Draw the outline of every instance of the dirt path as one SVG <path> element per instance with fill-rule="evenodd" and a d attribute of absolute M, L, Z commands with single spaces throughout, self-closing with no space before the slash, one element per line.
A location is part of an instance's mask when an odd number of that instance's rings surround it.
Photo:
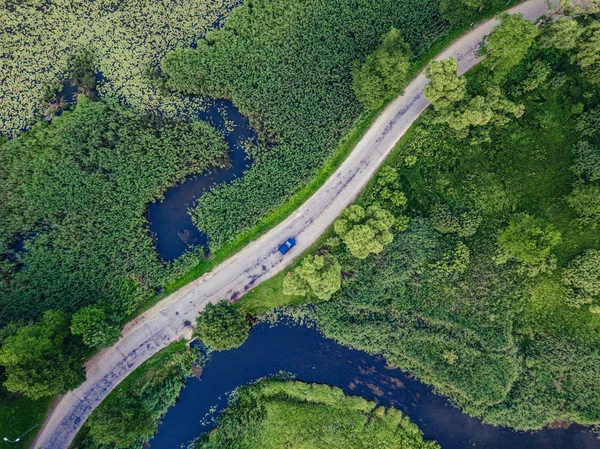
<path fill-rule="evenodd" d="M 196 316 L 210 302 L 214 303 L 225 298 L 236 299 L 255 286 L 280 272 L 297 256 L 310 247 L 348 205 L 352 203 L 399 140 L 429 104 L 422 94 L 427 80 L 421 72 L 407 87 L 403 96 L 396 99 L 387 107 L 363 137 L 349 156 L 323 186 L 294 213 L 278 226 L 208 273 L 169 296 L 128 324 L 123 331 L 123 336 L 113 347 L 103 350 L 86 363 L 87 379 L 79 388 L 66 394 L 52 411 L 34 444 L 34 448 L 65 449 L 92 411 L 124 378 L 155 353 L 174 341 L 189 335 Z M 469 31 L 435 58 L 442 59 L 453 56 L 458 60 L 462 74 L 478 63 L 475 52 L 481 41 L 497 24 L 497 20 L 490 20 Z M 528 0 L 509 11 L 523 13 L 529 20 L 535 20 L 549 11 L 545 0 Z M 278 254 L 277 247 L 291 236 L 296 236 L 297 244 L 285 257 Z"/>

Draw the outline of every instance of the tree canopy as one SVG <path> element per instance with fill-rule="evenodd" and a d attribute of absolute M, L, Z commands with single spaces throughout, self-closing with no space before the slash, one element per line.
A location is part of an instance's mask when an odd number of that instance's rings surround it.
<path fill-rule="evenodd" d="M 482 63 L 484 66 L 490 69 L 497 80 L 501 80 L 516 66 L 521 62 L 534 42 L 538 32 L 537 27 L 531 22 L 524 18 L 522 14 L 511 14 L 504 13 L 499 16 L 500 23 L 485 39 L 478 53 L 481 56 L 485 57 Z"/>
<path fill-rule="evenodd" d="M 85 378 L 85 371 L 81 363 L 85 352 L 77 338 L 72 337 L 69 332 L 69 320 L 65 313 L 57 311 L 46 311 L 43 316 L 41 321 L 21 328 L 15 335 L 6 338 L 0 350 L 0 364 L 6 368 L 6 380 L 4 385 L 9 391 L 21 393 L 33 399 L 64 393 L 78 386 Z"/>
<path fill-rule="evenodd" d="M 248 337 L 249 325 L 245 318 L 232 304 L 225 300 L 223 300 L 215 304 L 209 303 L 197 318 L 197 325 L 195 333 L 203 342 L 216 350 L 225 350 L 238 347 L 242 345 Z"/>
<path fill-rule="evenodd" d="M 341 217 L 334 222 L 334 229 L 336 233 L 346 245 L 351 254 L 360 259 L 364 259 L 371 254 L 376 254 L 382 251 L 385 245 L 389 244 L 393 239 L 393 235 L 390 230 L 395 221 L 394 216 L 388 211 L 382 208 L 378 205 L 372 205 L 365 209 L 361 206 L 357 205 L 352 205 L 343 211 Z"/>
<path fill-rule="evenodd" d="M 401 94 L 404 86 L 407 81 L 407 75 L 410 64 L 409 60 L 411 55 L 410 48 L 403 39 L 399 30 L 393 27 L 382 39 L 382 44 L 361 63 L 356 62 L 353 73 L 353 87 L 358 100 L 369 109 L 377 109 L 382 106 L 385 101 Z"/>
<path fill-rule="evenodd" d="M 458 63 L 455 58 L 451 57 L 441 61 L 432 61 L 425 69 L 425 75 L 430 81 L 423 92 L 425 96 L 437 110 L 445 110 L 464 98 L 466 94 L 466 78 L 458 76 Z"/>
<path fill-rule="evenodd" d="M 567 288 L 567 298 L 570 304 L 578 307 L 583 304 L 600 303 L 600 250 L 587 250 L 581 255 L 572 260 L 562 274 L 563 283 Z"/>
<path fill-rule="evenodd" d="M 287 295 L 301 295 L 299 296 L 313 295 L 322 300 L 329 300 L 334 293 L 340 289 L 341 285 L 340 277 L 341 273 L 341 267 L 337 259 L 331 256 L 307 255 L 302 261 L 298 267 L 292 272 L 288 273 L 283 282 L 283 292 Z"/>
<path fill-rule="evenodd" d="M 73 315 L 71 325 L 71 331 L 73 335 L 81 335 L 83 342 L 87 345 L 91 347 L 101 348 L 109 346 L 116 342 L 120 336 L 119 324 L 108 318 L 106 312 L 102 309 L 96 306 L 86 306 Z"/>

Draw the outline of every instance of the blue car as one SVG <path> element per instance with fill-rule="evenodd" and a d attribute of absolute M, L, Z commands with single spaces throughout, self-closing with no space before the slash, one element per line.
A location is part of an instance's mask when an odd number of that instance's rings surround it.
<path fill-rule="evenodd" d="M 296 240 L 292 237 L 290 237 L 286 242 L 279 247 L 279 251 L 282 255 L 287 253 L 292 247 L 296 245 Z"/>

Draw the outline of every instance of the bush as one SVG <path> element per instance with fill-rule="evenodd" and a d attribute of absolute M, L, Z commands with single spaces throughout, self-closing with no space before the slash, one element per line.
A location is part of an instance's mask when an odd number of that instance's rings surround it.
<path fill-rule="evenodd" d="M 203 312 L 201 312 L 197 319 L 197 326 L 195 333 L 203 342 L 216 350 L 225 350 L 238 347 L 242 345 L 248 337 L 249 325 L 245 318 L 241 314 L 232 304 L 224 299 L 216 304 L 208 304 Z"/>
<path fill-rule="evenodd" d="M 331 256 L 307 255 L 302 261 L 298 267 L 292 272 L 289 271 L 283 282 L 283 293 L 287 295 L 296 295 L 305 296 L 311 294 L 322 300 L 329 300 L 333 294 L 339 290 L 341 286 L 341 267 L 338 260 Z"/>
<path fill-rule="evenodd" d="M 402 93 L 403 87 L 407 82 L 407 74 L 409 69 L 410 47 L 403 40 L 399 30 L 393 28 L 383 36 L 382 45 L 369 55 L 363 63 L 355 62 L 353 74 L 353 87 L 357 98 L 367 108 L 373 110 L 379 109 L 385 101 L 394 98 Z"/>
<path fill-rule="evenodd" d="M 120 332 L 118 323 L 112 322 L 108 319 L 104 310 L 95 306 L 88 306 L 81 309 L 73 315 L 71 325 L 71 331 L 73 335 L 81 335 L 83 342 L 87 345 L 91 347 L 101 348 L 109 346 L 116 342 L 120 336 Z"/>
<path fill-rule="evenodd" d="M 567 296 L 568 302 L 572 305 L 578 307 L 584 304 L 589 304 L 595 301 L 600 301 L 600 250 L 587 250 L 580 256 L 571 261 L 568 266 L 563 272 L 562 280 L 568 291 Z"/>

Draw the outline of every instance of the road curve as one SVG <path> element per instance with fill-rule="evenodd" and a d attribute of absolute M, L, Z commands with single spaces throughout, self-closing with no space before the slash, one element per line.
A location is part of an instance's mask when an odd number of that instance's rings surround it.
<path fill-rule="evenodd" d="M 98 353 L 86 363 L 87 379 L 79 388 L 66 394 L 51 412 L 33 444 L 33 448 L 66 449 L 88 416 L 121 381 L 147 359 L 174 341 L 190 335 L 196 316 L 210 302 L 214 303 L 225 298 L 235 300 L 260 283 L 280 272 L 319 238 L 347 206 L 351 204 L 404 134 L 429 104 L 422 94 L 428 79 L 421 73 L 406 87 L 404 95 L 393 101 L 380 115 L 344 162 L 319 190 L 282 223 L 206 274 L 169 296 L 125 326 L 122 337 L 115 345 Z M 498 24 L 494 18 L 469 31 L 435 58 L 441 60 L 452 56 L 458 60 L 461 74 L 480 62 L 475 53 L 483 38 Z M 509 10 L 513 13 L 522 13 L 531 21 L 549 12 L 546 0 L 529 0 Z M 291 236 L 296 236 L 297 245 L 284 256 L 278 254 L 277 247 Z M 555 7 L 559 0 L 551 0 Z"/>

